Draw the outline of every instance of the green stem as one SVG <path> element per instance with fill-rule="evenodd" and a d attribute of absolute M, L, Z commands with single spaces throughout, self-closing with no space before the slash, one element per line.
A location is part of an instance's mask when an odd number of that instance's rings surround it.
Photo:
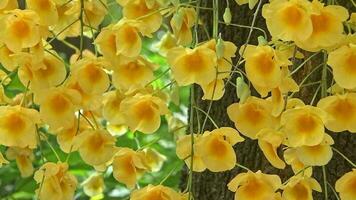
<path fill-rule="evenodd" d="M 323 66 L 321 80 L 321 98 L 326 97 L 327 95 L 327 53 L 325 52 L 323 52 L 323 64 L 324 62 Z"/>
<path fill-rule="evenodd" d="M 328 200 L 328 195 L 327 184 L 327 180 L 325 166 L 322 166 L 323 179 L 324 185 L 324 194 L 325 200 Z"/>
<path fill-rule="evenodd" d="M 341 200 L 340 199 L 337 193 L 333 187 L 328 181 L 327 184 L 335 196 L 337 200 Z"/>
<path fill-rule="evenodd" d="M 196 106 L 193 107 L 198 110 L 204 114 L 205 114 L 206 117 L 211 121 L 215 128 L 219 128 L 217 124 L 216 123 L 209 114 L 202 109 Z M 204 131 L 204 127 L 203 126 L 202 131 Z"/>
<path fill-rule="evenodd" d="M 217 39 L 218 37 L 218 33 L 219 11 L 219 0 L 213 0 L 213 38 Z"/>
<path fill-rule="evenodd" d="M 243 165 L 236 163 L 236 167 L 244 169 L 247 171 L 253 171 L 251 170 L 247 167 Z"/>
<path fill-rule="evenodd" d="M 290 73 L 290 77 L 291 76 L 294 74 L 300 69 L 309 61 L 314 57 L 320 53 L 318 52 L 315 53 L 309 57 L 305 60 Z"/>
<path fill-rule="evenodd" d="M 354 163 L 349 159 L 342 153 L 338 150 L 336 148 L 332 147 L 332 149 L 340 155 L 350 164 L 352 164 L 350 165 L 354 168 L 356 168 L 356 164 Z"/>
<path fill-rule="evenodd" d="M 315 100 L 316 100 L 317 95 L 319 92 L 321 88 L 321 85 L 319 85 L 314 94 L 312 100 L 311 99 L 310 105 L 313 105 Z"/>
<path fill-rule="evenodd" d="M 162 185 L 173 173 L 174 172 L 175 172 L 179 165 L 177 163 L 164 178 L 163 178 L 159 184 L 160 185 Z"/>
<path fill-rule="evenodd" d="M 83 56 L 84 40 L 84 21 L 83 17 L 84 9 L 84 0 L 80 0 L 80 14 L 79 18 L 80 22 L 80 50 L 78 59 L 81 59 Z"/>
<path fill-rule="evenodd" d="M 191 145 L 190 164 L 190 169 L 189 174 L 187 188 L 188 186 L 188 200 L 191 200 L 192 198 L 193 177 L 194 151 L 194 126 L 193 128 L 194 120 L 194 98 L 194 84 L 191 88 L 190 112 L 190 127 Z"/>
<path fill-rule="evenodd" d="M 80 116 L 81 118 L 80 110 L 77 112 L 79 112 L 77 120 L 77 127 L 76 132 L 74 137 L 76 137 L 78 134 L 80 130 Z M 68 162 L 70 157 L 73 150 L 73 144 L 71 144 L 69 152 L 65 160 L 68 164 Z"/>
<path fill-rule="evenodd" d="M 237 24 L 233 23 L 227 24 L 225 22 L 221 21 L 219 21 L 220 24 L 224 24 L 224 25 L 236 27 L 243 28 L 252 29 L 250 28 L 261 31 L 263 33 L 265 38 L 268 38 L 267 35 L 266 31 L 265 31 L 262 29 L 258 27 L 254 27 L 250 26 Z"/>

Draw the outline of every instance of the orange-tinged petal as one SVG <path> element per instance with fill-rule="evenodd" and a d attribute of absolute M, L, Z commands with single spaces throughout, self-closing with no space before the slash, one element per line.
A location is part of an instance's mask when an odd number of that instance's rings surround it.
<path fill-rule="evenodd" d="M 177 81 L 178 85 L 183 86 L 188 85 L 193 83 L 197 83 L 202 85 L 207 84 L 213 81 L 216 77 L 216 56 L 214 51 L 208 48 L 204 47 L 198 47 L 194 49 L 185 49 L 178 47 L 170 50 L 167 55 L 167 60 L 171 67 L 173 76 L 176 81 Z"/>
<path fill-rule="evenodd" d="M 276 120 L 271 114 L 271 107 L 266 100 L 253 97 L 249 97 L 243 104 L 239 103 L 235 103 L 231 105 L 227 108 L 227 112 L 230 119 L 235 123 L 235 127 L 244 135 L 252 139 L 256 139 L 257 133 L 264 128 L 273 128 L 276 124 Z"/>
<path fill-rule="evenodd" d="M 331 119 L 327 121 L 325 125 L 327 129 L 328 129 L 334 132 L 339 132 L 347 130 L 351 132 L 356 132 L 356 114 L 355 116 L 356 108 L 356 93 L 348 93 L 343 95 L 339 95 L 329 96 L 322 99 L 318 103 L 318 107 L 322 109 L 328 113 Z"/>
<path fill-rule="evenodd" d="M 283 130 L 286 134 L 289 146 L 294 147 L 305 145 L 309 146 L 313 146 L 321 143 L 324 137 L 324 122 L 326 122 L 326 113 L 322 110 L 318 108 L 310 106 L 302 106 L 304 107 L 299 107 L 292 109 L 287 110 L 282 113 L 281 120 L 281 125 L 283 126 Z"/>
<path fill-rule="evenodd" d="M 356 198 L 356 192 L 354 188 L 355 188 L 356 184 L 356 169 L 354 169 L 351 171 L 346 173 L 336 181 L 335 185 L 335 189 L 339 194 L 341 199 L 344 200 L 352 200 Z"/>

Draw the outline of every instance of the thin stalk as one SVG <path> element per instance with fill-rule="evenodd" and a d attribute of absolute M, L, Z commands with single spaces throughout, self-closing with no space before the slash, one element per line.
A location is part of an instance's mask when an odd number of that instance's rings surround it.
<path fill-rule="evenodd" d="M 76 132 L 74 137 L 78 135 L 80 128 L 80 119 L 81 115 L 80 114 L 80 110 L 77 112 L 79 112 L 77 122 L 77 127 Z M 65 160 L 66 160 L 66 163 L 68 163 L 70 157 L 73 150 L 73 144 L 71 144 L 69 152 Z"/>
<path fill-rule="evenodd" d="M 341 200 L 340 199 L 337 193 L 333 187 L 328 181 L 327 184 L 333 193 L 337 200 Z"/>
<path fill-rule="evenodd" d="M 325 52 L 323 52 L 323 64 L 324 62 L 323 66 L 321 78 L 321 98 L 323 98 L 327 96 L 327 53 Z"/>
<path fill-rule="evenodd" d="M 313 105 L 315 100 L 316 100 L 317 95 L 321 88 L 321 85 L 319 85 L 314 94 L 312 99 L 310 103 L 310 105 Z"/>
<path fill-rule="evenodd" d="M 78 59 L 81 59 L 83 56 L 84 40 L 84 21 L 83 17 L 84 9 L 84 0 L 80 0 L 80 14 L 79 18 L 80 22 L 80 50 Z"/>
<path fill-rule="evenodd" d="M 204 114 L 205 114 L 206 117 L 211 121 L 215 128 L 219 128 L 215 121 L 214 121 L 210 115 L 207 115 L 209 114 L 202 109 L 196 106 L 193 107 L 198 110 Z M 202 130 L 204 130 L 203 128 Z"/>
<path fill-rule="evenodd" d="M 322 166 L 323 179 L 324 189 L 324 196 L 325 200 L 328 200 L 328 193 L 327 184 L 327 180 L 325 166 Z"/>
<path fill-rule="evenodd" d="M 314 57 L 320 53 L 318 52 L 315 53 L 309 57 L 305 60 L 291 72 L 290 75 L 291 76 L 294 74 L 300 69 L 309 61 Z"/>
<path fill-rule="evenodd" d="M 354 163 L 342 153 L 338 150 L 336 148 L 332 147 L 332 149 L 345 159 L 353 168 L 356 168 L 356 164 Z"/>
<path fill-rule="evenodd" d="M 245 25 L 237 24 L 233 23 L 227 24 L 225 22 L 221 21 L 219 21 L 220 24 L 224 24 L 224 25 L 236 27 L 243 28 L 252 29 L 250 28 L 261 31 L 264 35 L 264 38 L 267 38 L 267 34 L 266 31 L 265 31 L 262 29 L 258 27 L 253 27 Z"/>
<path fill-rule="evenodd" d="M 244 169 L 247 171 L 253 171 L 251 170 L 247 167 L 243 165 L 237 163 L 236 166 L 236 167 Z"/>

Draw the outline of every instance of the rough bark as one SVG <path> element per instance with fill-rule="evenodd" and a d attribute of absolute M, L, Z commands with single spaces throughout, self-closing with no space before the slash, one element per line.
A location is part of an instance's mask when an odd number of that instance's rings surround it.
<path fill-rule="evenodd" d="M 233 200 L 234 194 L 227 189 L 226 185 L 237 174 L 244 171 L 236 167 L 234 170 L 221 173 L 213 173 L 208 171 L 193 174 L 193 184 L 192 189 L 195 200 Z M 279 170 L 270 165 L 259 148 L 257 142 L 249 139 L 235 146 L 238 162 L 255 171 L 260 170 L 265 173 L 269 173 L 278 174 L 284 182 L 288 177 L 292 176 L 292 171 L 288 165 L 285 170 Z M 230 85 L 226 88 L 225 96 L 220 100 L 213 102 L 210 114 L 219 126 L 227 126 L 234 127 L 234 125 L 229 119 L 226 112 L 226 108 L 231 104 L 238 101 L 236 97 L 235 88 Z M 356 134 L 346 133 L 330 133 L 335 141 L 334 147 L 342 152 L 355 162 L 356 158 Z M 351 166 L 339 155 L 335 153 L 332 159 L 326 167 L 327 179 L 330 184 L 334 186 L 336 180 L 346 172 L 351 171 Z M 244 44 L 248 35 L 249 29 L 233 27 L 232 26 L 220 25 L 219 30 L 224 40 L 232 41 L 239 47 Z M 247 5 L 237 6 L 234 1 L 230 1 L 230 7 L 233 17 L 232 22 L 236 24 L 247 25 L 251 25 L 254 10 L 250 11 Z M 294 76 L 298 84 L 316 65 L 322 61 L 322 56 L 309 63 Z M 201 100 L 203 93 L 199 86 L 194 86 L 194 100 L 197 106 L 204 110 L 208 110 L 209 102 Z M 212 30 L 212 10 L 200 10 L 200 17 L 207 30 Z M 306 102 L 304 103 L 309 103 L 316 89 L 315 87 L 305 87 L 296 95 Z M 194 110 L 194 123 L 191 124 L 196 132 L 199 123 L 203 122 L 205 116 L 200 113 L 198 115 Z M 314 167 L 314 176 L 323 187 L 321 167 Z M 265 23 L 260 11 L 255 25 L 267 31 Z M 254 30 L 250 44 L 257 44 L 257 37 L 263 33 Z M 182 188 L 185 188 L 187 182 L 188 170 L 184 168 L 182 180 Z M 225 1 L 219 1 L 219 14 L 221 17 L 226 6 Z M 202 7 L 212 7 L 212 0 L 205 0 L 200 2 Z M 316 72 L 310 81 L 315 81 L 320 80 L 322 73 Z M 206 32 L 200 29 L 199 34 L 200 41 L 206 40 Z M 208 120 L 204 130 L 211 130 L 215 128 Z M 323 194 L 314 193 L 314 199 L 318 200 L 323 198 Z M 351 9 L 352 5 L 347 1 L 341 1 L 344 5 Z M 329 199 L 336 199 L 333 194 L 328 187 L 329 195 Z M 319 94 L 316 98 L 320 98 Z M 266 0 L 262 3 L 268 2 Z"/>

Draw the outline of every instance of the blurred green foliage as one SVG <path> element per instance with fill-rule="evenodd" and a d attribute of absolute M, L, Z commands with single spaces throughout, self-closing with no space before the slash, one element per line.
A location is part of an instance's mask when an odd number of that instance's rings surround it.
<path fill-rule="evenodd" d="M 117 146 L 122 147 L 128 147 L 133 149 L 137 149 L 138 142 L 140 146 L 148 146 L 154 149 L 166 157 L 166 159 L 160 171 L 151 173 L 147 173 L 139 180 L 138 185 L 142 187 L 148 184 L 158 184 L 165 179 L 164 185 L 177 189 L 180 179 L 180 171 L 184 163 L 177 158 L 175 151 L 175 134 L 169 131 L 166 118 L 162 117 L 160 129 L 154 134 L 148 135 L 140 133 L 134 134 L 129 132 L 117 138 Z M 27 178 L 22 178 L 14 160 L 0 168 L 0 200 L 23 200 L 36 199 L 35 191 L 38 186 L 32 176 Z M 163 30 L 152 38 L 145 38 L 141 54 L 160 67 L 155 72 L 155 76 L 161 76 L 152 85 L 157 89 L 165 87 L 171 81 L 169 73 L 165 73 L 169 67 L 166 62 L 166 59 L 159 54 L 155 49 L 154 44 L 159 41 L 158 35 L 163 35 Z M 79 184 L 76 193 L 75 199 L 85 200 L 91 198 L 84 194 L 81 183 L 93 173 L 96 171 L 93 168 L 83 162 L 77 152 L 73 152 L 68 162 L 70 171 L 77 177 Z M 66 160 L 67 154 L 61 151 L 54 135 L 47 133 L 48 141 L 41 141 L 42 151 L 38 148 L 34 150 L 35 158 L 33 162 L 35 171 L 40 167 L 41 161 L 41 152 L 47 161 L 57 162 L 57 158 L 49 146 L 49 142 L 58 154 L 62 161 Z M 123 199 L 129 199 L 129 190 L 122 184 L 116 181 L 112 175 L 112 169 L 110 166 L 104 174 L 105 182 L 105 188 L 104 195 L 100 197 L 91 199 L 103 199 L 107 200 L 114 199 L 118 200 Z M 17 94 L 25 92 L 26 88 L 20 81 L 17 75 L 17 71 L 9 72 L 0 65 L 0 70 L 4 71 L 8 74 L 11 81 L 8 84 L 4 85 L 5 93 L 9 98 L 14 98 Z M 169 106 L 170 110 L 184 117 L 186 114 L 188 105 L 189 87 L 179 88 L 180 103 L 179 107 L 171 102 Z M 121 10 L 114 0 L 108 0 L 109 13 L 105 18 L 102 27 L 114 22 L 121 18 Z M 68 63 L 68 57 L 67 52 L 57 52 L 64 58 L 66 63 Z M 4 153 L 7 149 L 4 147 L 0 147 L 0 151 Z M 167 87 L 164 91 L 170 93 L 171 88 Z"/>

